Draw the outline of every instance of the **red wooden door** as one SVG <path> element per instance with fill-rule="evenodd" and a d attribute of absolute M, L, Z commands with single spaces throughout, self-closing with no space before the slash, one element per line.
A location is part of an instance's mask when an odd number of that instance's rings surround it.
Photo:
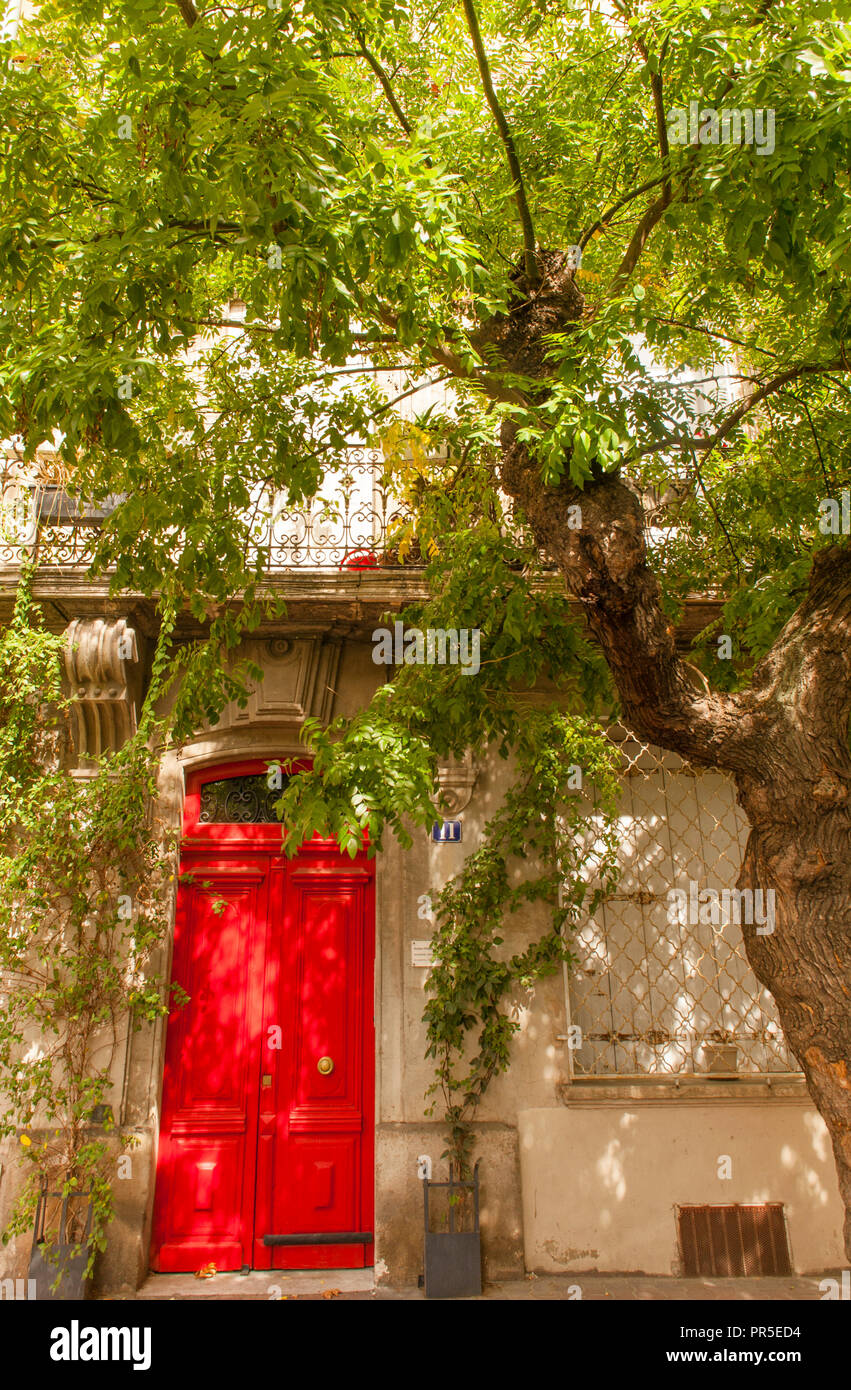
<path fill-rule="evenodd" d="M 373 865 L 364 854 L 349 862 L 332 844 L 314 839 L 291 861 L 281 855 L 278 824 L 202 824 L 198 817 L 199 793 L 206 782 L 264 772 L 266 764 L 252 763 L 195 775 L 187 794 L 186 833 L 179 894 L 172 977 L 191 998 L 168 1021 L 151 1266 L 162 1271 L 193 1271 L 212 1260 L 218 1268 L 338 1268 L 372 1264 L 373 1102 L 374 1035 L 372 1012 L 374 918 Z"/>

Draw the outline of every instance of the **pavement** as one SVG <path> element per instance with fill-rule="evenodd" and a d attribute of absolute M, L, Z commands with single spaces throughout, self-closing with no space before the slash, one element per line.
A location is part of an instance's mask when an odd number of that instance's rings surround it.
<path fill-rule="evenodd" d="M 822 1279 L 833 1279 L 838 1286 L 840 1276 L 835 1271 L 805 1276 L 742 1278 L 680 1278 L 640 1275 L 609 1275 L 596 1273 L 536 1275 L 485 1284 L 480 1300 L 526 1301 L 530 1300 L 599 1301 L 816 1301 L 824 1299 L 827 1289 L 819 1287 Z M 137 1301 L 210 1300 L 229 1301 L 295 1299 L 310 1301 L 332 1298 L 355 1301 L 424 1301 L 424 1291 L 416 1287 L 392 1288 L 375 1284 L 372 1269 L 313 1272 L 253 1271 L 247 1274 L 223 1273 L 202 1279 L 186 1274 L 151 1274 L 137 1292 L 123 1297 Z"/>

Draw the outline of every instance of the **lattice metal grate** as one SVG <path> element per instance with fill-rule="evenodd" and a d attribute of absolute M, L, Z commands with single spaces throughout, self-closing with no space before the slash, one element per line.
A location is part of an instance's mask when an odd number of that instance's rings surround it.
<path fill-rule="evenodd" d="M 569 975 L 570 1022 L 581 1030 L 581 1045 L 569 1049 L 573 1075 L 765 1074 L 800 1070 L 784 1041 L 772 997 L 760 986 L 749 967 L 735 913 L 719 896 L 736 885 L 748 827 L 737 805 L 732 780 L 721 772 L 695 771 L 675 755 L 636 742 L 622 727 L 610 731 L 623 760 L 624 791 L 620 809 L 622 874 L 617 891 L 576 935 L 573 950 L 578 962 Z M 670 921 L 670 890 L 690 891 L 690 884 L 719 893 L 718 922 Z"/>
<path fill-rule="evenodd" d="M 747 1277 L 788 1275 L 792 1272 L 783 1203 L 757 1204 L 701 1205 L 679 1207 L 677 1211 L 679 1243 L 685 1277 Z"/>

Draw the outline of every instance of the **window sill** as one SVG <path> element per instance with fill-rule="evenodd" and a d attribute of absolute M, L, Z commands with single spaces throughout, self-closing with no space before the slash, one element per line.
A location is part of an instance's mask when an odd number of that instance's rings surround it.
<path fill-rule="evenodd" d="M 677 1102 L 702 1103 L 715 1101 L 729 1103 L 751 1103 L 758 1100 L 790 1101 L 802 1103 L 811 1103 L 802 1073 L 778 1073 L 768 1074 L 690 1074 L 678 1076 L 586 1076 L 558 1085 L 557 1092 L 559 1101 L 566 1106 L 606 1104 Z"/>

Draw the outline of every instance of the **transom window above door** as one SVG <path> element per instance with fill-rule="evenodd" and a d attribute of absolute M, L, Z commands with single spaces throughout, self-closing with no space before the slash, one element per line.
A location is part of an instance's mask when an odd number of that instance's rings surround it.
<path fill-rule="evenodd" d="M 206 824 L 220 824 L 225 823 L 248 824 L 278 823 L 274 808 L 290 778 L 282 772 L 269 784 L 270 778 L 267 772 L 205 781 L 200 788 L 200 822 Z"/>

